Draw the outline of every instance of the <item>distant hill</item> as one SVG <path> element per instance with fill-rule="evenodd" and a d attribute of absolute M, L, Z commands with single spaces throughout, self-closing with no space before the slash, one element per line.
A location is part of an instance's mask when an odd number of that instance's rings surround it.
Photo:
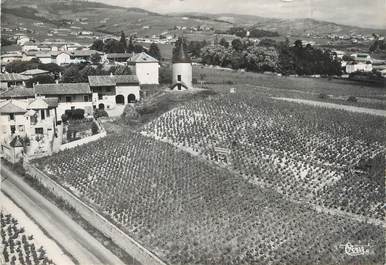
<path fill-rule="evenodd" d="M 7 0 L 2 2 L 2 12 L 1 21 L 3 27 L 13 27 L 17 25 L 33 30 L 36 34 L 35 38 L 44 38 L 49 30 L 56 27 L 70 27 L 65 22 L 72 22 L 71 26 L 84 30 L 90 30 L 96 32 L 118 34 L 123 30 L 127 34 L 137 33 L 143 36 L 150 36 L 166 31 L 180 35 L 180 31 L 174 30 L 176 25 L 188 27 L 206 25 L 217 30 L 225 30 L 231 27 L 240 25 L 251 26 L 264 30 L 277 32 L 282 36 L 290 35 L 295 36 L 304 36 L 308 33 L 327 34 L 334 33 L 347 34 L 352 32 L 370 34 L 375 32 L 381 35 L 386 35 L 386 30 L 377 30 L 341 25 L 333 23 L 311 19 L 287 19 L 267 18 L 249 15 L 192 13 L 180 13 L 160 14 L 139 8 L 130 8 L 114 6 L 106 4 L 86 1 L 58 0 Z M 210 39 L 212 33 L 202 33 L 200 39 Z M 42 22 L 47 25 L 37 27 L 33 26 L 35 22 Z M 78 21 L 83 18 L 83 22 Z"/>
<path fill-rule="evenodd" d="M 232 14 L 228 13 L 220 14 L 213 14 L 193 12 L 187 13 L 170 13 L 175 16 L 198 17 L 206 17 L 211 19 L 211 20 L 227 22 L 236 26 L 255 26 L 264 30 L 276 31 L 283 35 L 291 34 L 300 36 L 308 33 L 329 34 L 334 33 L 347 34 L 352 32 L 370 34 L 376 32 L 383 35 L 386 35 L 386 30 L 382 29 L 374 29 L 343 25 L 331 22 L 317 20 L 309 18 L 299 19 L 285 19 L 271 18 L 249 15 Z"/>

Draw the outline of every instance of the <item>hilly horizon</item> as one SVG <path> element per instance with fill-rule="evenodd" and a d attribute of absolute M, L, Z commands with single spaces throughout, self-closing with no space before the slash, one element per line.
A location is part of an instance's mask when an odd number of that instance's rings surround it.
<path fill-rule="evenodd" d="M 88 21 L 86 25 L 78 25 L 85 30 L 90 30 L 103 33 L 118 34 L 122 31 L 129 34 L 137 33 L 138 35 L 149 36 L 166 31 L 173 31 L 176 26 L 180 26 L 191 27 L 199 25 L 206 25 L 211 27 L 215 30 L 226 30 L 234 26 L 253 26 L 265 30 L 278 32 L 282 36 L 290 35 L 302 37 L 308 33 L 319 34 L 344 34 L 357 33 L 370 34 L 374 33 L 386 35 L 386 30 L 343 25 L 331 22 L 317 20 L 308 18 L 296 19 L 286 19 L 272 18 L 250 15 L 244 15 L 229 13 L 214 14 L 202 12 L 178 12 L 162 14 L 135 7 L 123 7 L 96 2 L 77 1 L 37 0 L 28 1 L 26 0 L 9 0 L 2 3 L 2 16 L 1 21 L 4 26 L 20 23 L 30 26 L 34 22 L 43 22 L 58 27 L 63 26 L 63 21 L 74 21 L 78 18 L 87 18 Z"/>

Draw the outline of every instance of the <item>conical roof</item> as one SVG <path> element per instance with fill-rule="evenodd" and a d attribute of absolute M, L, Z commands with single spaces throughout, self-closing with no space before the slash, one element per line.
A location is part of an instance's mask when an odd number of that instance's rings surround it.
<path fill-rule="evenodd" d="M 174 57 L 173 58 L 173 63 L 191 63 L 191 59 L 190 58 L 186 52 L 184 48 L 184 40 L 181 40 L 181 41 L 178 48 L 177 46 L 177 51 Z"/>

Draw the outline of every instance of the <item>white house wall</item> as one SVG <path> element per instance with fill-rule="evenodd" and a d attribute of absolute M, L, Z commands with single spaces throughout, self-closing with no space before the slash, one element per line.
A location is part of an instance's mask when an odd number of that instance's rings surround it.
<path fill-rule="evenodd" d="M 136 63 L 135 70 L 137 76 L 139 80 L 140 84 L 159 84 L 159 64 L 157 63 Z"/>
<path fill-rule="evenodd" d="M 134 94 L 137 101 L 141 100 L 140 99 L 140 86 L 128 86 L 130 85 L 122 86 L 120 85 L 119 87 L 117 84 L 116 89 L 116 95 L 123 95 L 125 99 L 124 103 L 127 104 L 128 102 L 128 97 L 130 94 Z"/>

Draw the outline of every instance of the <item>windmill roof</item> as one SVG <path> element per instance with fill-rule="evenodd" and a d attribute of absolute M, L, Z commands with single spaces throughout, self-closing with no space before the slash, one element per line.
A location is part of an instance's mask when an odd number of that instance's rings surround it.
<path fill-rule="evenodd" d="M 177 49 L 175 56 L 173 56 L 173 58 L 172 62 L 175 63 L 190 63 L 192 62 L 190 58 L 184 48 L 183 42 L 182 42 Z"/>

